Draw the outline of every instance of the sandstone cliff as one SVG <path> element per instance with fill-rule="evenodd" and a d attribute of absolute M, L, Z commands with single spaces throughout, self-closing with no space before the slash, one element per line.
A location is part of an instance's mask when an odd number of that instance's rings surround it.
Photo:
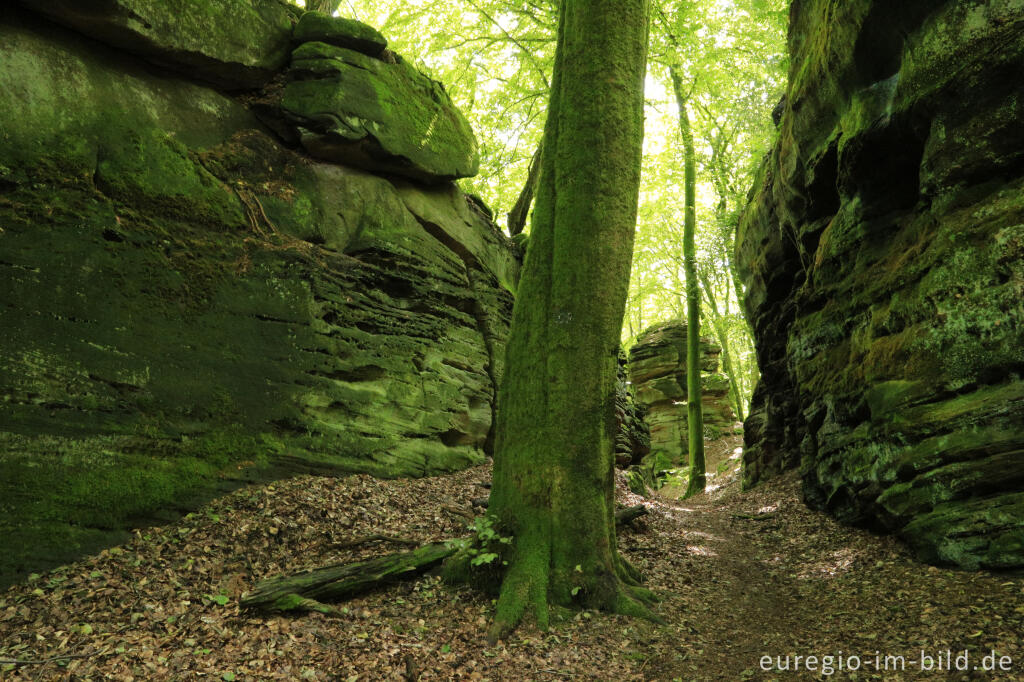
<path fill-rule="evenodd" d="M 460 469 L 485 458 L 518 264 L 511 246 L 480 210 L 449 182 L 477 170 L 474 134 L 439 86 L 389 51 L 375 30 L 344 20 L 299 21 L 296 10 L 276 0 L 187 3 L 128 0 L 103 3 L 34 3 L 0 9 L 0 471 L 0 582 L 116 540 L 117 533 L 240 482 L 298 471 L 367 472 L 381 476 L 419 476 Z"/>
<path fill-rule="evenodd" d="M 1024 5 L 1018 0 L 965 1 L 797 0 L 791 10 L 789 87 L 774 148 L 740 226 L 736 252 L 747 286 L 747 309 L 755 334 L 762 377 L 746 427 L 745 481 L 749 485 L 785 468 L 800 467 L 806 500 L 846 521 L 898 532 L 927 560 L 969 567 L 1007 568 L 1024 566 L 1024 126 Z"/>
<path fill-rule="evenodd" d="M 650 456 L 659 458 L 663 465 L 685 465 L 688 460 L 688 426 L 686 396 L 686 347 L 687 323 L 677 320 L 672 320 L 651 326 L 639 336 L 629 353 L 629 374 L 636 401 L 644 410 L 646 422 L 650 430 Z M 735 416 L 728 397 L 729 385 L 727 376 L 718 371 L 721 348 L 708 337 L 701 337 L 700 356 L 702 403 L 705 437 L 716 438 L 733 427 Z"/>

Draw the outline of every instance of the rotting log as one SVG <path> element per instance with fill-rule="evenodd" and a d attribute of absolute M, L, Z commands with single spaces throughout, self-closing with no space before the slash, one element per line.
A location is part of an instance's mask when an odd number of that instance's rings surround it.
<path fill-rule="evenodd" d="M 430 543 L 409 551 L 388 554 L 362 561 L 337 564 L 289 576 L 280 576 L 261 581 L 252 592 L 241 598 L 240 605 L 245 608 L 274 612 L 317 612 L 331 616 L 341 616 L 342 612 L 326 603 L 342 601 L 371 590 L 414 577 L 439 565 L 458 550 L 455 542 Z M 618 510 L 615 514 L 616 525 L 621 526 L 649 512 L 642 504 Z M 396 540 L 386 536 L 378 536 L 385 539 Z M 379 538 L 372 536 L 361 540 Z"/>
<path fill-rule="evenodd" d="M 457 551 L 447 543 L 432 543 L 409 551 L 389 554 L 363 561 L 334 565 L 294 575 L 275 577 L 260 582 L 252 592 L 242 597 L 240 603 L 241 607 L 275 612 L 298 611 L 314 611 L 330 615 L 340 615 L 339 611 L 324 603 L 344 600 L 378 587 L 389 585 L 418 575 L 436 566 Z"/>
<path fill-rule="evenodd" d="M 616 526 L 622 526 L 629 523 L 635 519 L 648 514 L 647 508 L 641 504 L 619 510 L 615 514 Z"/>

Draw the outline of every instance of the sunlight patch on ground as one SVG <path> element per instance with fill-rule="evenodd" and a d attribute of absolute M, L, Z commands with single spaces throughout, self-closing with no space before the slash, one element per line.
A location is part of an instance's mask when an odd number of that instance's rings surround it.
<path fill-rule="evenodd" d="M 699 556 L 715 557 L 719 555 L 717 553 L 703 546 L 693 545 L 688 545 L 685 549 L 688 554 Z"/>

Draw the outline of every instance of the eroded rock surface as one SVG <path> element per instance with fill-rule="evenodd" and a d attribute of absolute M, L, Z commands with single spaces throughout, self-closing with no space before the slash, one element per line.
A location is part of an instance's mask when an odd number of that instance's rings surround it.
<path fill-rule="evenodd" d="M 117 540 L 126 529 L 192 507 L 199 499 L 250 480 L 301 471 L 366 472 L 385 477 L 420 476 L 456 470 L 483 461 L 489 446 L 493 407 L 519 264 L 510 243 L 471 201 L 449 184 L 423 187 L 312 158 L 272 136 L 239 100 L 170 72 L 156 71 L 121 49 L 109 48 L 26 11 L 6 8 L 0 14 L 0 361 L 0 576 L 0 583 Z"/>
<path fill-rule="evenodd" d="M 401 58 L 386 61 L 349 48 L 316 41 L 303 43 L 293 51 L 289 80 L 282 93 L 281 106 L 286 116 L 297 126 L 302 145 L 315 157 L 429 182 L 438 182 L 476 175 L 479 163 L 476 139 L 467 121 L 453 104 L 441 84 L 429 78 Z"/>
<path fill-rule="evenodd" d="M 234 89 L 254 88 L 264 84 L 287 63 L 293 26 L 300 10 L 279 0 L 20 0 L 27 8 L 44 13 L 56 21 L 94 39 L 143 57 L 155 63 L 222 86 Z"/>
<path fill-rule="evenodd" d="M 1024 147 L 1022 80 L 1024 69 L 1024 6 L 1017 0 L 910 2 L 804 0 L 792 6 L 790 83 L 780 122 L 780 139 L 762 171 L 737 239 L 737 259 L 746 273 L 748 314 L 754 328 L 762 377 L 746 427 L 745 481 L 749 485 L 786 468 L 800 466 L 807 501 L 847 521 L 897 531 L 927 560 L 969 567 L 1010 568 L 1024 566 Z"/>
<path fill-rule="evenodd" d="M 687 324 L 679 320 L 671 320 L 651 327 L 641 334 L 629 352 L 629 374 L 636 400 L 646 411 L 646 420 L 650 430 L 650 457 L 660 457 L 667 465 L 686 464 L 688 449 L 686 346 Z M 732 427 L 735 417 L 728 398 L 729 383 L 726 376 L 718 371 L 721 348 L 708 337 L 701 337 L 701 359 L 702 408 L 706 437 L 716 437 Z"/>

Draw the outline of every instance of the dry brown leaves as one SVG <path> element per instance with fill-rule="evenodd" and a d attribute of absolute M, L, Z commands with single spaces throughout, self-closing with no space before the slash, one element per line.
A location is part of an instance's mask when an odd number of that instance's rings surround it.
<path fill-rule="evenodd" d="M 917 565 L 895 541 L 840 526 L 799 503 L 798 482 L 791 476 L 747 494 L 738 493 L 735 481 L 694 503 L 642 500 L 617 486 L 622 504 L 646 503 L 652 513 L 621 536 L 622 553 L 647 575 L 649 585 L 665 598 L 658 609 L 668 626 L 585 612 L 545 633 L 523 626 L 509 640 L 489 648 L 483 638 L 493 602 L 473 590 L 447 587 L 430 575 L 345 603 L 345 618 L 265 616 L 238 611 L 237 598 L 260 578 L 401 549 L 382 541 L 346 547 L 352 539 L 380 533 L 424 542 L 465 535 L 465 520 L 442 509 L 446 506 L 470 509 L 470 500 L 485 495 L 488 466 L 450 476 L 411 481 L 383 481 L 364 476 L 335 479 L 304 477 L 232 493 L 175 524 L 138 531 L 132 542 L 43 575 L 0 594 L 0 658 L 39 661 L 30 665 L 0 665 L 0 679 L 149 680 L 496 680 L 771 679 L 757 664 L 762 655 L 884 652 L 909 656 L 922 650 L 959 649 L 1012 656 L 1015 669 L 1003 679 L 1024 677 L 1024 579 L 983 573 L 965 573 Z M 927 679 L 909 664 L 903 673 L 862 670 L 858 679 Z M 765 521 L 734 517 L 735 513 L 752 514 L 775 512 Z M 814 679 L 815 675 L 787 673 L 790 679 Z"/>

